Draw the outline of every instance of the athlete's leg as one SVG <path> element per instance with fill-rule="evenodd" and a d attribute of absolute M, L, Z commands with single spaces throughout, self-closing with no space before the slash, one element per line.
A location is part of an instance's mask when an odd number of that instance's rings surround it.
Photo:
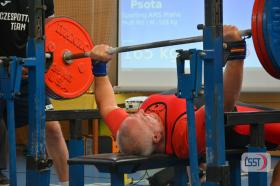
<path fill-rule="evenodd" d="M 56 170 L 60 181 L 63 182 L 68 181 L 68 167 L 67 163 L 68 157 L 68 152 L 67 148 L 61 129 L 60 125 L 58 121 L 52 121 L 46 123 L 46 143 L 47 151 L 49 155 L 52 159 Z"/>

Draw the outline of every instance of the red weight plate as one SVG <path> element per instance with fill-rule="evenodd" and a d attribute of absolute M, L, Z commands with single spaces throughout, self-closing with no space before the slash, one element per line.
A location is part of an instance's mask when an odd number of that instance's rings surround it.
<path fill-rule="evenodd" d="M 263 24 L 263 33 L 265 44 L 266 50 L 270 58 L 272 63 L 280 73 L 280 52 L 279 54 L 280 48 L 280 24 L 279 19 L 280 1 L 278 0 L 274 0 L 276 1 L 265 1 L 265 5 L 264 7 L 262 20 Z"/>
<path fill-rule="evenodd" d="M 269 67 L 269 69 L 268 73 L 275 78 L 279 79 L 280 77 L 280 73 L 278 69 L 276 67 L 267 50 L 271 50 L 271 49 L 266 47 L 264 35 L 263 28 L 263 16 L 265 13 L 265 7 L 264 9 L 265 5 L 266 7 L 265 0 L 260 0 L 260 4 L 258 12 L 257 26 L 258 30 L 258 34 L 259 45 L 264 56 L 265 62 Z"/>
<path fill-rule="evenodd" d="M 251 25 L 253 40 L 254 46 L 258 57 L 261 63 L 266 70 L 268 69 L 268 67 L 264 62 L 264 58 L 261 51 L 259 47 L 258 35 L 257 26 L 258 10 L 259 5 L 260 1 L 261 0 L 255 0 L 253 8 L 252 17 Z"/>
<path fill-rule="evenodd" d="M 264 6 L 265 3 L 264 0 L 255 0 L 253 9 L 252 18 L 252 29 L 253 41 L 256 52 L 259 59 L 262 65 L 267 72 L 272 76 L 279 79 L 280 77 L 280 75 L 278 71 L 274 68 L 273 64 L 270 59 L 266 50 L 264 38 L 263 39 L 262 21 Z"/>
<path fill-rule="evenodd" d="M 63 55 L 65 51 L 69 51 L 73 53 L 80 53 L 89 51 L 93 48 L 93 44 L 89 35 L 87 32 L 80 24 L 69 18 L 53 18 L 48 20 L 45 26 L 46 44 L 46 52 L 50 52 L 53 53 L 53 62 L 49 69 L 45 75 L 45 82 L 48 89 L 50 89 L 53 94 L 57 95 L 57 97 L 69 99 L 74 98 L 80 96 L 85 92 L 86 92 L 92 83 L 94 78 L 92 74 L 92 68 L 91 59 L 87 58 L 78 59 L 72 60 L 72 64 L 67 64 L 63 59 Z"/>

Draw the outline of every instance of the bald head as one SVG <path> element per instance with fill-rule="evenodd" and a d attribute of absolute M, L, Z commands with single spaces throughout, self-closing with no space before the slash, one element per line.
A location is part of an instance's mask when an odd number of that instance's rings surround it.
<path fill-rule="evenodd" d="M 126 154 L 145 155 L 149 155 L 155 152 L 159 152 L 158 148 L 164 151 L 164 148 L 160 147 L 164 145 L 164 129 L 162 124 L 160 120 L 157 115 L 145 114 L 141 109 L 138 113 L 128 116 L 123 122 L 117 134 L 117 142 L 121 152 Z"/>

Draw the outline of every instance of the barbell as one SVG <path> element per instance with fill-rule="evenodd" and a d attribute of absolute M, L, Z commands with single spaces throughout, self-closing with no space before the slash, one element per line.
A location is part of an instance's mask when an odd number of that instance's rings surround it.
<path fill-rule="evenodd" d="M 177 39 L 160 41 L 148 43 L 143 44 L 126 46 L 111 48 L 109 48 L 108 52 L 109 54 L 113 54 L 127 52 L 133 51 L 140 50 L 155 48 L 170 46 L 183 44 L 187 44 L 201 42 L 203 41 L 203 36 L 193 36 L 195 37 L 190 37 Z M 90 52 L 80 53 L 78 53 L 74 54 L 70 52 L 66 52 L 63 56 L 63 60 L 66 62 L 75 59 L 85 58 L 90 57 Z M 250 28 L 245 30 L 241 30 L 240 33 L 241 36 L 251 36 L 252 33 Z"/>
<path fill-rule="evenodd" d="M 88 90 L 94 79 L 92 72 L 91 60 L 89 51 L 93 48 L 93 44 L 89 35 L 86 31 L 80 24 L 69 18 L 52 18 L 47 22 L 45 27 L 46 39 L 46 47 L 47 57 L 52 57 L 52 63 L 45 75 L 45 79 L 48 95 L 53 98 L 58 99 L 66 99 L 78 97 Z M 280 0 L 255 0 L 253 9 L 252 18 L 251 29 L 239 31 L 242 36 L 252 35 L 254 46 L 258 57 L 263 67 L 269 74 L 275 78 L 280 79 Z M 117 47 L 118 48 L 111 48 L 108 52 L 112 54 L 146 49 L 169 46 L 183 44 L 194 43 L 203 41 L 203 36 L 196 36 L 194 37 L 182 38 L 178 39 L 161 41 L 137 45 Z"/>

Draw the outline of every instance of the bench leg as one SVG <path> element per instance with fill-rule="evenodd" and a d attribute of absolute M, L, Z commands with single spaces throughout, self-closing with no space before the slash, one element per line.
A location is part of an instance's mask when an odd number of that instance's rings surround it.
<path fill-rule="evenodd" d="M 230 172 L 230 182 L 232 186 L 241 186 L 241 174 L 240 161 L 240 157 L 231 157 L 229 158 Z"/>
<path fill-rule="evenodd" d="M 249 172 L 248 175 L 249 186 L 262 186 L 267 185 L 268 180 L 267 177 L 267 172 Z M 249 153 L 250 152 L 256 153 L 261 152 L 259 153 L 264 153 L 266 152 L 266 148 L 264 147 L 252 147 L 254 146 L 248 148 Z"/>
<path fill-rule="evenodd" d="M 187 167 L 185 166 L 178 166 L 174 167 L 175 169 L 175 181 L 174 185 L 177 186 L 187 185 L 188 182 L 187 171 L 186 172 Z"/>
<path fill-rule="evenodd" d="M 249 186 L 263 186 L 267 185 L 267 173 L 265 172 L 249 172 Z"/>
<path fill-rule="evenodd" d="M 47 170 L 40 171 L 32 170 L 28 170 L 26 174 L 26 185 L 31 186 L 39 186 L 37 185 L 45 186 L 49 186 L 50 184 L 50 169 L 45 169 Z"/>
<path fill-rule="evenodd" d="M 111 175 L 111 186 L 124 186 L 124 173 L 112 172 Z"/>
<path fill-rule="evenodd" d="M 69 165 L 69 180 L 70 186 L 84 186 L 84 165 Z M 83 155 L 84 151 L 83 150 L 83 141 L 81 140 L 70 140 L 68 144 L 69 152 L 69 157 L 71 158 Z"/>

